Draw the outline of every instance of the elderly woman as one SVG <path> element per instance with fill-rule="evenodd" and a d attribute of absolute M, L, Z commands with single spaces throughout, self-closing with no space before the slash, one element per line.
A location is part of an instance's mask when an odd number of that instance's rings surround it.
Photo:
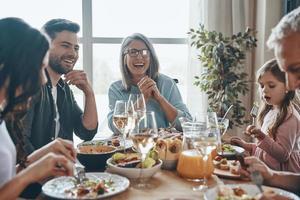
<path fill-rule="evenodd" d="M 23 112 L 25 113 L 31 96 L 37 93 L 43 83 L 45 83 L 44 69 L 48 61 L 47 52 L 49 48 L 49 44 L 46 38 L 37 30 L 32 28 L 22 20 L 17 18 L 5 18 L 0 20 L 0 117 L 0 161 L 1 165 L 0 170 L 0 199 L 16 199 L 26 186 L 32 183 L 42 181 L 49 177 L 63 175 L 69 175 L 73 174 L 73 163 L 69 160 L 75 160 L 76 154 L 72 144 L 64 140 L 57 140 L 37 150 L 30 155 L 26 155 L 23 144 L 24 144 L 23 137 L 20 133 L 21 125 L 14 128 L 14 132 L 8 133 L 4 119 L 9 116 L 13 116 L 19 123 Z M 12 137 L 17 138 L 16 147 L 10 138 Z"/>
<path fill-rule="evenodd" d="M 183 103 L 181 95 L 177 86 L 173 79 L 163 74 L 159 73 L 159 63 L 154 49 L 147 37 L 139 33 L 136 33 L 125 38 L 122 43 L 120 55 L 120 68 L 122 76 L 122 80 L 117 81 L 111 84 L 108 95 L 109 95 L 109 105 L 110 111 L 108 115 L 108 121 L 110 129 L 116 132 L 116 129 L 112 123 L 114 105 L 117 100 L 128 100 L 130 93 L 142 93 L 145 99 L 147 111 L 154 111 L 158 128 L 163 128 L 173 126 L 177 129 L 181 130 L 181 126 L 178 118 L 183 117 L 192 118 L 185 104 Z"/>

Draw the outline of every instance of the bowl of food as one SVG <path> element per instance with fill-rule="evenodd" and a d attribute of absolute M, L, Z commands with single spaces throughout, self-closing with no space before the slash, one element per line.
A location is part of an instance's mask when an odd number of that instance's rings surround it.
<path fill-rule="evenodd" d="M 102 144 L 104 143 L 98 143 L 91 141 L 87 141 L 89 142 L 85 142 L 78 144 L 77 149 L 77 157 L 80 163 L 85 166 L 86 170 L 89 171 L 104 171 L 106 164 L 107 159 L 109 159 L 117 150 L 117 148 L 113 146 L 107 145 Z"/>
<path fill-rule="evenodd" d="M 152 158 L 150 152 L 147 157 L 143 163 L 141 163 L 140 155 L 136 153 L 128 153 L 124 154 L 120 153 L 115 153 L 111 158 L 107 160 L 107 172 L 114 173 L 124 176 L 128 178 L 133 179 L 139 178 L 141 172 L 143 178 L 150 178 L 161 168 L 162 162 L 161 160 L 156 157 Z"/>

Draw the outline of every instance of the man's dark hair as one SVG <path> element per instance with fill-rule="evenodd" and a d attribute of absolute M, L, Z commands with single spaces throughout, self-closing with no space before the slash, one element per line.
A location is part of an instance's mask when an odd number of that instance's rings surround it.
<path fill-rule="evenodd" d="M 69 31 L 74 33 L 78 33 L 80 29 L 80 26 L 76 23 L 69 20 L 63 19 L 53 19 L 49 21 L 42 27 L 42 30 L 52 39 L 50 40 L 54 40 L 56 36 L 56 32 L 57 33 L 64 31 Z"/>

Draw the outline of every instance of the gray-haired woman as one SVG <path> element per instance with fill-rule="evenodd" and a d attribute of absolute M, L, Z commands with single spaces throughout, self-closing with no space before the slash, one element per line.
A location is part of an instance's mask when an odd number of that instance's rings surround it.
<path fill-rule="evenodd" d="M 109 103 L 110 111 L 108 115 L 108 121 L 110 129 L 116 132 L 116 129 L 113 125 L 112 121 L 114 104 L 118 100 L 128 100 L 130 93 L 142 93 L 144 96 L 147 110 L 154 111 L 158 128 L 164 128 L 172 125 L 177 129 L 181 130 L 179 119 L 179 117 L 183 117 L 192 118 L 185 104 L 183 103 L 181 95 L 175 81 L 171 78 L 163 74 L 159 73 L 159 62 L 154 49 L 147 37 L 139 33 L 135 33 L 125 38 L 121 46 L 120 59 L 120 68 L 122 76 L 122 80 L 117 81 L 111 84 L 109 90 Z"/>

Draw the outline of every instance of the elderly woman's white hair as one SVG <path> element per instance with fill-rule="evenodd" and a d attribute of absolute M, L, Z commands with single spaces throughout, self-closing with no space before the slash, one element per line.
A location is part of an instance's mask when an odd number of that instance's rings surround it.
<path fill-rule="evenodd" d="M 276 26 L 272 30 L 272 32 L 267 42 L 267 46 L 271 49 L 273 49 L 276 45 L 280 43 L 280 40 L 292 33 L 297 32 L 299 32 L 300 34 L 300 7 L 299 7 L 288 14 L 284 16 Z"/>

